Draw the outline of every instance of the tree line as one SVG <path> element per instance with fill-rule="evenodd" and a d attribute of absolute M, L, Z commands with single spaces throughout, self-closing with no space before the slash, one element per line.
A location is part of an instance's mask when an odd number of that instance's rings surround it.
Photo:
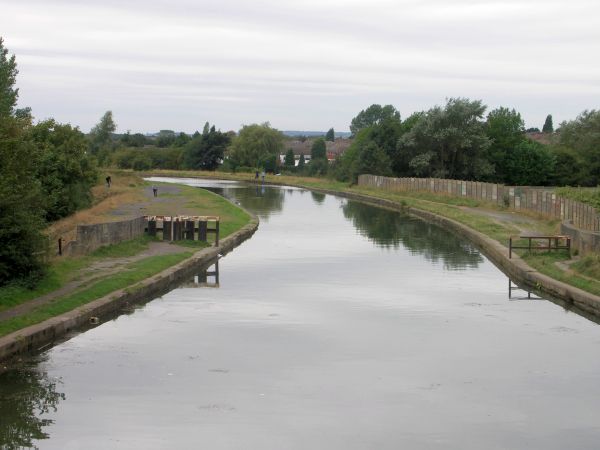
<path fill-rule="evenodd" d="M 92 199 L 91 189 L 98 179 L 95 160 L 88 155 L 89 142 L 85 135 L 76 127 L 49 119 L 34 123 L 30 108 L 16 108 L 19 92 L 15 85 L 18 72 L 15 56 L 10 56 L 0 37 L 0 286 L 18 278 L 32 284 L 44 273 L 43 256 L 47 242 L 42 232 L 48 222 L 56 220 L 71 214 L 78 209 L 88 206 Z"/>
<path fill-rule="evenodd" d="M 548 134 L 547 145 L 531 139 L 527 136 L 522 116 L 514 109 L 499 107 L 486 114 L 486 107 L 481 101 L 462 98 L 451 98 L 442 106 L 436 106 L 426 111 L 417 112 L 402 120 L 399 111 L 392 105 L 372 105 L 359 113 L 350 124 L 354 139 L 352 145 L 332 166 L 331 171 L 337 179 L 354 182 L 360 173 L 404 177 L 433 177 L 495 182 L 511 185 L 569 185 L 596 186 L 600 180 L 600 111 L 584 111 L 575 120 L 563 122 L 555 132 L 551 114 L 547 116 L 542 132 Z"/>

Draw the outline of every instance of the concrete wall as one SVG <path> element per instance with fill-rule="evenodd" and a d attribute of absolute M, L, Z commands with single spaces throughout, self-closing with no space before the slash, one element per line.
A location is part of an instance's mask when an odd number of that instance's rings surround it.
<path fill-rule="evenodd" d="M 592 253 L 600 253 L 600 233 L 584 230 L 577 229 L 571 222 L 563 222 L 561 225 L 561 234 L 571 236 L 571 244 L 572 248 L 577 249 L 580 255 L 584 255 Z"/>
<path fill-rule="evenodd" d="M 148 221 L 143 217 L 122 221 L 97 224 L 87 225 L 77 225 L 76 240 L 69 242 L 63 250 L 64 254 L 73 256 L 88 254 L 102 246 L 115 244 L 138 237 L 143 235 Z"/>
<path fill-rule="evenodd" d="M 570 221 L 579 229 L 600 232 L 600 215 L 592 206 L 573 200 L 556 195 L 552 190 L 541 188 L 518 186 L 506 186 L 499 184 L 458 180 L 427 178 L 393 178 L 370 175 L 360 175 L 358 181 L 359 186 L 371 187 L 395 192 L 408 191 L 424 191 L 443 195 L 460 196 L 495 203 L 516 210 L 525 210 L 536 213 L 548 218 Z"/>

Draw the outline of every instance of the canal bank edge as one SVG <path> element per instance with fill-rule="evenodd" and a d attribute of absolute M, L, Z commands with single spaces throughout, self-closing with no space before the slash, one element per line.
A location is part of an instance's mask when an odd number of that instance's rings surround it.
<path fill-rule="evenodd" d="M 195 253 L 189 258 L 165 270 L 130 287 L 113 292 L 101 298 L 40 323 L 19 330 L 0 338 L 0 362 L 19 355 L 28 354 L 41 350 L 59 341 L 70 333 L 89 326 L 91 317 L 104 318 L 116 313 L 132 305 L 145 302 L 164 294 L 177 287 L 184 279 L 196 275 L 199 266 L 207 265 L 229 252 L 251 237 L 258 228 L 259 220 L 256 215 L 242 208 L 247 213 L 251 216 L 250 222 L 234 233 L 220 240 L 220 246 L 205 248 Z"/>

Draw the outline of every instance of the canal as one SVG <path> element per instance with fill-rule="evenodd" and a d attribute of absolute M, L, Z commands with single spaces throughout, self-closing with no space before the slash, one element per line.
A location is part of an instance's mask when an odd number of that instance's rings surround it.
<path fill-rule="evenodd" d="M 527 300 L 523 291 L 508 299 L 508 279 L 470 243 L 436 226 L 408 216 L 340 198 L 299 189 L 189 179 L 185 183 L 208 188 L 235 201 L 260 216 L 260 227 L 252 238 L 180 288 L 9 368 L 0 375 L 0 448 L 95 449 L 188 449 L 593 449 L 600 443 L 600 328 L 594 323 L 547 300 Z"/>

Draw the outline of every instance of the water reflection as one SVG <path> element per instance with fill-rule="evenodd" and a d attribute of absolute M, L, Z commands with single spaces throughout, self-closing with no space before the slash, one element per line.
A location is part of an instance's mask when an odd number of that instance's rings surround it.
<path fill-rule="evenodd" d="M 322 204 L 325 200 L 325 194 L 317 192 L 311 191 L 311 195 L 316 204 Z"/>
<path fill-rule="evenodd" d="M 49 438 L 48 434 L 43 429 L 54 422 L 43 415 L 57 411 L 57 406 L 61 400 L 65 400 L 65 395 L 56 390 L 61 381 L 49 379 L 48 375 L 37 367 L 40 361 L 30 362 L 26 364 L 13 368 L 0 374 L 0 448 L 5 449 L 28 448 L 37 448 L 32 441 Z"/>
<path fill-rule="evenodd" d="M 182 284 L 181 287 L 188 288 L 200 288 L 205 287 L 218 288 L 220 287 L 219 278 L 219 264 L 218 259 L 214 264 L 201 271 L 190 280 Z"/>
<path fill-rule="evenodd" d="M 446 269 L 458 269 L 475 268 L 484 261 L 479 251 L 466 241 L 455 237 L 438 226 L 423 221 L 397 212 L 368 206 L 355 202 L 348 202 L 342 207 L 345 218 L 350 219 L 360 234 L 367 237 L 379 246 L 389 248 L 398 248 L 401 244 L 415 254 L 422 255 L 428 260 L 434 262 L 442 261 Z"/>
<path fill-rule="evenodd" d="M 283 189 L 269 187 L 259 184 L 243 188 L 239 188 L 228 186 L 210 188 L 208 189 L 227 198 L 257 214 L 262 219 L 267 219 L 272 215 L 281 212 L 283 208 L 285 193 Z"/>

